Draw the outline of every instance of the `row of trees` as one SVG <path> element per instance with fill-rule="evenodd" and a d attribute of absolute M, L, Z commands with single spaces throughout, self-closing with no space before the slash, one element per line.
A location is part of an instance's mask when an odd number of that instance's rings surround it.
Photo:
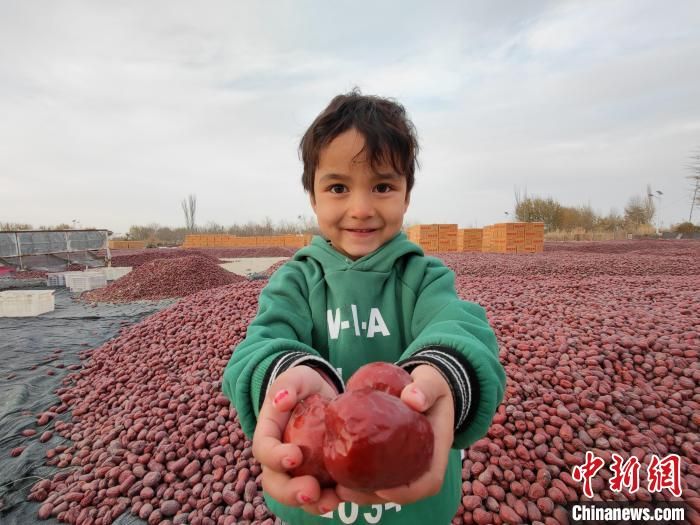
<path fill-rule="evenodd" d="M 75 225 L 71 225 L 66 223 L 61 223 L 54 226 L 48 225 L 41 225 L 35 228 L 33 225 L 27 223 L 5 222 L 0 222 L 0 231 L 8 231 L 31 230 L 40 230 L 44 231 L 49 230 L 64 230 L 75 229 Z M 80 229 L 97 229 L 91 226 L 85 227 L 80 226 Z"/>
<path fill-rule="evenodd" d="M 646 194 L 633 196 L 629 198 L 623 214 L 613 210 L 606 216 L 596 214 L 590 205 L 570 207 L 564 206 L 552 198 L 528 197 L 526 191 L 522 195 L 516 188 L 515 195 L 515 216 L 518 221 L 529 222 L 544 222 L 546 231 L 571 231 L 577 229 L 588 231 L 634 231 L 643 226 L 652 227 L 656 211 L 654 200 L 663 194 L 659 191 L 652 193 L 651 187 L 647 186 Z M 671 229 L 680 233 L 688 233 L 695 230 L 692 217 L 694 209 L 700 206 L 700 149 L 690 155 L 689 162 L 686 167 L 692 174 L 686 177 L 690 182 L 690 211 L 688 221 L 675 226 Z"/>
<path fill-rule="evenodd" d="M 33 228 L 31 224 L 23 223 L 4 222 L 0 222 L 0 231 L 5 231 L 28 230 L 32 230 Z"/>
<path fill-rule="evenodd" d="M 278 223 L 273 223 L 271 218 L 267 217 L 261 222 L 250 221 L 240 225 L 223 226 L 215 222 L 211 221 L 202 226 L 197 226 L 192 222 L 185 227 L 173 228 L 154 223 L 144 226 L 136 225 L 129 228 L 128 239 L 135 240 L 145 240 L 154 244 L 158 243 L 168 245 L 181 244 L 187 234 L 226 234 L 240 236 L 267 236 L 291 234 L 316 234 L 320 233 L 315 219 L 304 216 L 299 216 L 297 222 L 287 221 L 282 221 Z"/>
<path fill-rule="evenodd" d="M 613 210 L 607 215 L 598 215 L 589 204 L 575 207 L 564 206 L 551 197 L 529 197 L 526 192 L 521 195 L 518 189 L 515 193 L 515 216 L 518 221 L 527 222 L 544 222 L 546 231 L 571 231 L 577 229 L 588 231 L 615 231 L 626 230 L 633 231 L 642 226 L 651 226 L 656 212 L 656 208 L 651 188 L 647 187 L 646 198 L 638 195 L 630 197 L 624 209 L 624 215 Z"/>

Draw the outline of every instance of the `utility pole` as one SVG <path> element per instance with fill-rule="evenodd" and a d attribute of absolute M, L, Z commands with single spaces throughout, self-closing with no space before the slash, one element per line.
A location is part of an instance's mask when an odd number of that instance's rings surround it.
<path fill-rule="evenodd" d="M 688 179 L 696 181 L 691 202 L 690 211 L 688 222 L 692 223 L 692 217 L 693 211 L 698 202 L 698 193 L 700 189 L 700 149 L 690 157 L 691 161 L 686 167 L 695 174 L 687 177 Z"/>

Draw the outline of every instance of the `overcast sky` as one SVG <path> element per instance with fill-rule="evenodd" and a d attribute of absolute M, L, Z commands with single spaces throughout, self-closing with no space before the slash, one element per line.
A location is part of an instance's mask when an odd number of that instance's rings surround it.
<path fill-rule="evenodd" d="M 197 194 L 197 224 L 213 221 L 225 225 L 265 220 L 288 221 L 313 214 L 300 182 L 302 167 L 296 150 L 303 132 L 334 95 L 357 86 L 366 94 L 394 97 L 405 106 L 419 132 L 421 166 L 406 219 L 414 223 L 458 223 L 462 228 L 502 222 L 513 209 L 515 188 L 572 206 L 590 204 L 598 213 L 621 212 L 631 195 L 646 195 L 646 185 L 662 192 L 659 218 L 664 227 L 687 219 L 690 208 L 689 155 L 700 148 L 700 1 L 623 1 L 336 1 L 74 2 L 3 0 L 0 4 L 0 222 L 24 222 L 37 226 L 72 222 L 124 233 L 133 224 L 185 225 L 180 203 L 188 194 Z"/>

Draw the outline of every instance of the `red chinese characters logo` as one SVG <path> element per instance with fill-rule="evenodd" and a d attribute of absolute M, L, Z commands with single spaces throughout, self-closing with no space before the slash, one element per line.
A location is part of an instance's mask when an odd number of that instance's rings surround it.
<path fill-rule="evenodd" d="M 680 456 L 676 454 L 670 454 L 660 460 L 654 455 L 647 469 L 648 479 L 648 488 L 649 492 L 659 492 L 664 489 L 669 489 L 672 494 L 677 497 L 681 496 L 682 492 L 680 480 Z"/>
<path fill-rule="evenodd" d="M 576 481 L 583 481 L 583 491 L 585 496 L 593 498 L 592 479 L 599 470 L 604 466 L 605 462 L 602 458 L 595 456 L 591 451 L 587 451 L 584 464 L 579 466 L 575 466 L 572 471 L 572 478 Z"/>
<path fill-rule="evenodd" d="M 634 456 L 630 457 L 624 464 L 622 457 L 614 453 L 612 454 L 613 462 L 610 468 L 614 475 L 609 479 L 609 489 L 616 493 L 621 491 L 622 487 L 626 487 L 630 493 L 635 493 L 639 488 L 639 474 L 640 464 L 638 458 Z"/>
<path fill-rule="evenodd" d="M 657 492 L 667 489 L 678 498 L 682 495 L 680 469 L 680 456 L 676 454 L 670 454 L 662 459 L 653 454 L 647 470 L 648 484 L 647 488 L 650 493 Z M 639 479 L 640 463 L 637 457 L 633 456 L 626 461 L 617 454 L 613 453 L 610 469 L 614 475 L 608 481 L 609 489 L 614 492 L 620 492 L 624 486 L 632 493 L 636 492 L 640 487 Z M 593 498 L 592 479 L 605 463 L 604 459 L 596 456 L 591 452 L 587 450 L 584 463 L 572 469 L 572 478 L 576 481 L 583 482 L 583 494 L 589 498 Z"/>

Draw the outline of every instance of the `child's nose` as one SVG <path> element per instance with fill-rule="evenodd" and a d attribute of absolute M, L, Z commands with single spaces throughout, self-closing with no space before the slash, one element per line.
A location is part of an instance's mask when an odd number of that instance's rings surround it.
<path fill-rule="evenodd" d="M 374 215 L 374 207 L 370 195 L 366 195 L 360 192 L 355 192 L 350 201 L 350 214 L 353 218 L 362 219 L 368 218 Z"/>

